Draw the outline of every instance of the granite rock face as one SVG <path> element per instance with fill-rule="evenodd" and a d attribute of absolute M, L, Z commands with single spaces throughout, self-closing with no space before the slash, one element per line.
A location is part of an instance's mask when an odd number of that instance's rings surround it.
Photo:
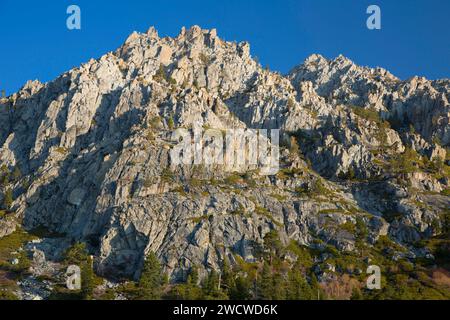
<path fill-rule="evenodd" d="M 155 251 L 173 280 L 182 279 L 192 264 L 201 265 L 203 271 L 219 268 L 225 256 L 233 263 L 238 255 L 250 263 L 269 232 L 276 230 L 285 245 L 293 240 L 308 246 L 317 246 L 318 240 L 344 251 L 354 251 L 356 236 L 347 227 L 361 222 L 368 227 L 367 243 L 373 243 L 381 236 L 387 236 L 410 250 L 417 240 L 438 234 L 442 228 L 441 212 L 450 207 L 450 197 L 440 193 L 449 187 L 447 150 L 450 142 L 450 80 L 431 81 L 418 77 L 403 82 L 385 70 L 361 67 L 341 56 L 332 61 L 315 54 L 285 76 L 262 68 L 251 56 L 249 44 L 222 41 L 215 30 L 204 30 L 195 26 L 174 37 L 160 38 L 154 28 L 143 34 L 134 32 L 119 49 L 67 72 L 47 84 L 31 80 L 18 93 L 0 101 L 0 165 L 9 170 L 19 167 L 21 175 L 2 186 L 0 200 L 10 188 L 14 195 L 13 210 L 0 219 L 0 237 L 13 232 L 17 223 L 29 230 L 43 227 L 70 240 L 86 242 L 95 258 L 98 273 L 111 278 L 138 277 L 146 252 Z M 194 126 L 219 129 L 280 129 L 282 134 L 280 164 L 281 172 L 266 177 L 246 165 L 233 173 L 219 165 L 172 166 L 170 152 L 174 145 L 170 135 L 175 128 L 189 129 Z M 408 172 L 396 171 L 392 164 L 397 155 L 412 152 L 418 160 Z M 423 169 L 423 161 L 441 163 L 443 167 L 436 172 Z"/>

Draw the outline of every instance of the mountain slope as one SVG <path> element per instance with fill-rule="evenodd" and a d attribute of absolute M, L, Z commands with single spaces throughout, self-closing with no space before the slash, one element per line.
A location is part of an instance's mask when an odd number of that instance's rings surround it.
<path fill-rule="evenodd" d="M 119 49 L 67 72 L 50 83 L 28 82 L 19 92 L 0 102 L 0 164 L 4 176 L 20 167 L 20 173 L 3 180 L 1 198 L 5 200 L 8 190 L 12 190 L 14 202 L 0 219 L 0 237 L 12 233 L 18 223 L 30 231 L 45 228 L 46 236 L 86 242 L 95 259 L 97 273 L 110 278 L 138 277 L 146 254 L 156 252 L 172 280 L 182 280 L 192 265 L 200 265 L 202 274 L 211 269 L 220 269 L 226 258 L 235 266 L 241 261 L 257 262 L 266 237 L 275 231 L 283 246 L 293 242 L 321 251 L 331 245 L 341 252 L 360 253 L 362 244 L 371 250 L 380 238 L 388 238 L 402 249 L 388 254 L 392 257 L 432 259 L 431 250 L 417 245 L 418 241 L 444 234 L 450 205 L 448 153 L 450 130 L 449 80 L 431 81 L 421 78 L 401 81 L 382 69 L 361 68 L 342 56 L 331 61 L 314 54 L 286 76 L 263 69 L 251 56 L 249 44 L 226 42 L 218 38 L 215 30 L 203 30 L 195 26 L 173 38 L 160 38 L 154 28 L 143 34 L 133 33 Z M 172 166 L 170 152 L 174 144 L 170 137 L 174 128 L 190 128 L 194 125 L 224 130 L 229 128 L 282 129 L 280 173 L 270 176 L 260 175 L 248 165 L 235 172 L 220 166 Z M 326 279 L 327 273 L 319 269 L 316 273 Z M 57 251 L 53 240 L 49 250 Z"/>

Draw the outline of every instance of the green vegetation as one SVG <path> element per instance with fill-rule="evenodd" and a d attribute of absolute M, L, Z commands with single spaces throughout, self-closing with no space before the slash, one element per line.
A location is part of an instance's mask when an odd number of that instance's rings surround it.
<path fill-rule="evenodd" d="M 196 224 L 200 223 L 209 219 L 210 216 L 206 215 L 202 215 L 202 216 L 191 218 L 191 221 Z"/>
<path fill-rule="evenodd" d="M 366 108 L 355 106 L 350 107 L 352 108 L 353 113 L 354 113 L 361 118 L 365 119 L 365 120 L 377 123 L 381 123 L 382 121 L 381 119 L 378 111 L 372 108 Z"/>
<path fill-rule="evenodd" d="M 79 266 L 81 272 L 80 276 L 81 280 L 81 290 L 70 290 L 66 288 L 65 284 L 61 284 L 57 285 L 49 298 L 51 300 L 91 300 L 94 296 L 94 288 L 98 285 L 102 283 L 102 279 L 96 276 L 93 270 L 93 261 L 87 249 L 86 244 L 82 243 L 76 243 L 67 249 L 64 255 L 64 259 L 62 262 L 65 268 L 71 265 Z"/>
<path fill-rule="evenodd" d="M 11 301 L 14 300 L 19 300 L 19 299 L 15 294 L 10 291 L 4 289 L 0 289 L 0 301 L 5 300 Z"/>
<path fill-rule="evenodd" d="M 353 167 L 349 167 L 348 171 L 344 173 L 340 173 L 338 176 L 339 179 L 346 180 L 354 180 L 356 177 L 355 171 L 354 171 Z"/>
<path fill-rule="evenodd" d="M 6 210 L 10 210 L 12 206 L 14 200 L 13 199 L 13 194 L 12 189 L 8 188 L 5 192 L 3 202 L 3 206 Z"/>
<path fill-rule="evenodd" d="M 263 244 L 254 243 L 254 254 L 257 262 L 246 262 L 238 255 L 234 256 L 235 265 L 231 266 L 227 257 L 223 259 L 220 272 L 212 270 L 201 280 L 199 276 L 198 267 L 193 264 L 184 277 L 184 282 L 170 285 L 167 275 L 163 273 L 160 263 L 154 253 L 150 252 L 144 263 L 140 280 L 125 283 L 118 289 L 107 290 L 99 299 L 113 299 L 116 293 L 121 293 L 129 299 L 148 300 L 162 299 L 195 300 L 207 299 L 212 300 L 284 299 L 297 300 L 326 299 L 340 298 L 357 300 L 368 299 L 449 299 L 450 291 L 444 285 L 449 279 L 445 272 L 439 269 L 426 269 L 419 263 L 413 265 L 405 259 L 394 261 L 390 259 L 391 252 L 402 252 L 403 248 L 385 236 L 380 237 L 373 248 L 363 242 L 356 252 L 342 252 L 330 245 L 325 245 L 323 249 L 311 249 L 292 241 L 285 247 L 275 229 L 265 235 Z M 367 277 L 366 273 L 351 273 L 354 269 L 365 270 L 367 263 L 363 262 L 363 257 L 371 257 L 371 264 L 381 265 L 383 269 L 382 290 L 367 291 L 363 285 Z M 317 264 L 317 259 L 325 253 L 327 257 L 320 265 L 331 264 L 336 267 L 336 279 L 326 284 L 319 284 L 313 271 Z M 74 263 L 84 265 L 90 264 L 85 245 L 76 244 L 66 252 L 65 259 L 66 263 Z M 87 273 L 88 283 L 83 283 L 80 293 L 59 293 L 59 298 L 70 299 L 76 297 L 86 299 L 92 297 L 92 289 L 96 282 L 95 275 Z M 340 226 L 354 233 L 361 239 L 368 236 L 364 221 L 358 217 L 356 224 L 346 224 Z M 284 257 L 290 255 L 289 263 Z M 348 275 L 345 270 L 350 270 Z"/>
<path fill-rule="evenodd" d="M 237 183 L 242 182 L 242 178 L 239 174 L 235 173 L 225 178 L 224 182 L 228 185 L 236 185 Z"/>
<path fill-rule="evenodd" d="M 289 169 L 285 168 L 278 171 L 277 176 L 280 179 L 284 179 L 295 178 L 297 174 L 298 175 L 302 175 L 303 173 L 303 171 L 299 169 L 294 169 L 296 168 Z"/>
<path fill-rule="evenodd" d="M 243 205 L 239 203 L 238 206 L 238 208 L 232 211 L 231 214 L 236 215 L 242 215 L 242 216 L 246 214 L 245 210 Z"/>
<path fill-rule="evenodd" d="M 172 77 L 168 78 L 169 85 L 170 83 L 173 87 L 177 85 L 177 81 L 173 78 Z"/>
<path fill-rule="evenodd" d="M 14 169 L 12 173 L 12 177 L 13 181 L 18 182 L 22 176 L 22 175 L 19 165 L 16 165 L 14 168 Z"/>
<path fill-rule="evenodd" d="M 63 147 L 57 147 L 55 150 L 56 152 L 61 154 L 64 155 L 68 153 L 68 152 L 67 148 Z"/>
<path fill-rule="evenodd" d="M 17 300 L 18 298 L 12 292 L 17 289 L 17 281 L 18 281 L 28 274 L 28 270 L 30 266 L 30 260 L 25 251 L 21 251 L 21 248 L 28 242 L 35 238 L 23 230 L 19 229 L 12 234 L 0 239 L 0 300 Z M 14 265 L 10 262 L 14 259 L 18 259 L 18 264 Z"/>
<path fill-rule="evenodd" d="M 175 177 L 174 173 L 168 168 L 164 168 L 161 174 L 161 180 L 165 182 L 169 182 L 174 181 Z"/>
<path fill-rule="evenodd" d="M 287 101 L 287 105 L 286 106 L 288 111 L 292 111 L 295 107 L 295 100 L 293 98 L 289 98 Z"/>
<path fill-rule="evenodd" d="M 144 264 L 142 272 L 137 288 L 137 299 L 142 300 L 156 300 L 161 298 L 161 289 L 163 281 L 162 270 L 159 261 L 154 252 L 150 252 L 146 258 Z"/>
<path fill-rule="evenodd" d="M 296 187 L 295 192 L 299 195 L 307 195 L 312 197 L 317 196 L 331 196 L 335 193 L 334 192 L 326 187 L 321 179 L 318 179 L 313 182 L 312 186 L 307 186 L 307 185 L 300 187 Z"/>
<path fill-rule="evenodd" d="M 168 124 L 168 128 L 171 130 L 173 130 L 175 127 L 175 123 L 173 117 L 171 117 L 173 116 L 169 117 L 167 124 Z"/>
<path fill-rule="evenodd" d="M 0 169 L 0 186 L 7 186 L 7 185 L 9 182 L 10 177 L 10 173 L 8 168 L 6 165 L 2 165 L 2 166 Z"/>
<path fill-rule="evenodd" d="M 162 121 L 161 117 L 157 116 L 153 116 L 149 121 L 149 126 L 153 129 L 161 129 L 162 125 Z"/>
<path fill-rule="evenodd" d="M 158 69 L 156 73 L 153 78 L 154 78 L 154 80 L 159 82 L 168 81 L 168 77 L 165 70 L 164 66 L 161 64 Z"/>
<path fill-rule="evenodd" d="M 298 144 L 297 139 L 295 137 L 291 136 L 290 139 L 290 153 L 293 154 L 300 154 L 300 148 Z"/>
<path fill-rule="evenodd" d="M 280 202 L 282 202 L 286 200 L 287 198 L 286 196 L 274 193 L 273 192 L 270 196 L 275 199 L 276 199 Z"/>
<path fill-rule="evenodd" d="M 208 66 L 211 62 L 211 58 L 204 54 L 205 53 L 200 53 L 199 57 L 202 62 L 205 66 Z"/>
<path fill-rule="evenodd" d="M 374 122 L 377 125 L 378 129 L 378 133 L 377 140 L 380 141 L 383 146 L 386 144 L 387 137 L 386 133 L 386 129 L 390 128 L 391 126 L 389 122 L 382 119 L 378 111 L 372 108 L 365 108 L 354 106 L 352 106 L 352 111 L 359 117 L 365 120 L 370 122 Z"/>
<path fill-rule="evenodd" d="M 421 158 L 416 151 L 410 148 L 406 148 L 404 152 L 401 154 L 394 155 L 391 159 L 390 164 L 390 170 L 394 173 L 400 174 L 411 173 L 417 171 L 419 167 L 423 164 Z"/>

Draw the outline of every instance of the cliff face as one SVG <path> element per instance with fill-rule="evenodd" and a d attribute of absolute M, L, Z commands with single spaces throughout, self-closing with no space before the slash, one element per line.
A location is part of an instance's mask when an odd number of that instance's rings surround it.
<path fill-rule="evenodd" d="M 238 256 L 247 261 L 254 261 L 258 249 L 269 231 L 276 230 L 283 244 L 294 241 L 317 249 L 329 243 L 341 251 L 354 251 L 358 234 L 352 231 L 362 223 L 368 230 L 363 242 L 370 247 L 382 236 L 388 236 L 416 258 L 430 253 L 413 245 L 419 240 L 440 234 L 445 228 L 442 216 L 450 206 L 448 157 L 445 151 L 450 142 L 450 80 L 429 81 L 418 77 L 402 82 L 385 70 L 364 68 L 341 56 L 332 61 L 315 54 L 285 76 L 264 69 L 251 58 L 249 44 L 226 42 L 218 38 L 215 30 L 203 30 L 195 26 L 173 38 L 160 38 L 152 27 L 146 34 L 133 33 L 119 49 L 70 71 L 49 83 L 29 82 L 17 93 L 0 102 L 0 164 L 4 171 L 20 168 L 21 175 L 2 184 L 1 199 L 9 189 L 13 191 L 13 209 L 0 218 L 0 237 L 13 232 L 17 223 L 29 230 L 45 227 L 52 235 L 87 243 L 95 258 L 98 273 L 111 277 L 138 277 L 145 253 L 155 251 L 173 279 L 180 279 L 193 263 L 217 270 L 226 256 L 234 264 Z M 219 166 L 172 166 L 170 153 L 175 143 L 169 138 L 175 128 L 191 128 L 195 125 L 205 128 L 282 129 L 280 172 L 274 175 L 260 175 L 257 170 L 244 166 L 234 173 Z"/>

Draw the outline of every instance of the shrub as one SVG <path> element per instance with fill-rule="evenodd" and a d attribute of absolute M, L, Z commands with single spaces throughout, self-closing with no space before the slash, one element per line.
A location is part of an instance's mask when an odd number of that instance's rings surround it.
<path fill-rule="evenodd" d="M 175 123 L 173 117 L 171 117 L 173 116 L 169 117 L 168 122 L 168 127 L 171 131 L 172 130 L 175 128 Z"/>
<path fill-rule="evenodd" d="M 382 121 L 379 115 L 378 111 L 372 108 L 365 108 L 356 106 L 352 106 L 352 111 L 358 116 L 366 120 L 378 123 L 381 123 Z"/>
<path fill-rule="evenodd" d="M 167 75 L 163 65 L 161 64 L 159 67 L 159 68 L 154 76 L 154 79 L 159 82 L 166 81 L 167 81 Z"/>
<path fill-rule="evenodd" d="M 200 56 L 200 59 L 205 66 L 208 66 L 211 62 L 211 58 L 204 54 L 205 53 L 200 53 L 199 58 Z"/>
<path fill-rule="evenodd" d="M 149 121 L 149 126 L 154 129 L 160 129 L 162 124 L 161 119 L 161 117 L 157 116 L 153 116 Z"/>
<path fill-rule="evenodd" d="M 88 254 L 87 248 L 85 243 L 77 243 L 68 248 L 64 254 L 64 261 L 69 265 L 79 265 L 87 260 Z"/>
<path fill-rule="evenodd" d="M 13 293 L 9 291 L 4 290 L 0 290 L 0 301 L 3 300 L 11 301 L 12 300 L 19 300 L 19 298 Z"/>
<path fill-rule="evenodd" d="M 404 153 L 396 155 L 391 159 L 390 164 L 390 168 L 392 172 L 400 174 L 411 173 L 416 171 L 422 162 L 419 156 L 416 151 L 411 148 L 406 148 Z"/>
<path fill-rule="evenodd" d="M 12 175 L 13 180 L 17 182 L 18 181 L 19 181 L 22 175 L 21 170 L 20 172 L 20 168 L 17 164 L 14 168 Z"/>
<path fill-rule="evenodd" d="M 242 177 L 240 175 L 236 174 L 233 174 L 225 178 L 225 183 L 229 185 L 234 185 L 242 181 Z"/>
<path fill-rule="evenodd" d="M 54 150 L 57 152 L 63 155 L 64 155 L 69 151 L 64 147 L 58 147 Z"/>
<path fill-rule="evenodd" d="M 300 152 L 300 148 L 295 137 L 291 136 L 290 139 L 290 153 L 293 154 L 299 154 Z"/>
<path fill-rule="evenodd" d="M 164 168 L 161 174 L 161 180 L 167 182 L 173 181 L 175 177 L 174 173 L 168 168 Z"/>
<path fill-rule="evenodd" d="M 169 84 L 173 85 L 173 86 L 177 85 L 177 83 L 175 79 L 171 77 L 168 79 Z"/>

